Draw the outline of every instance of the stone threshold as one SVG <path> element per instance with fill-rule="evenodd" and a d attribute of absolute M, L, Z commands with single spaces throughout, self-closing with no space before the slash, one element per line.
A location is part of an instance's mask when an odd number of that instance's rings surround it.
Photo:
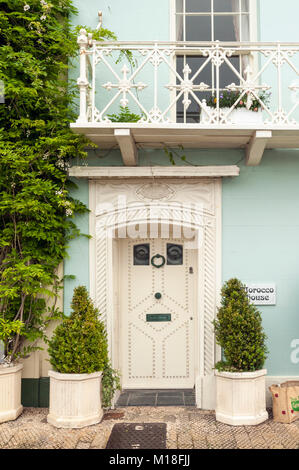
<path fill-rule="evenodd" d="M 115 407 L 136 406 L 195 406 L 195 389 L 124 389 L 121 393 Z"/>

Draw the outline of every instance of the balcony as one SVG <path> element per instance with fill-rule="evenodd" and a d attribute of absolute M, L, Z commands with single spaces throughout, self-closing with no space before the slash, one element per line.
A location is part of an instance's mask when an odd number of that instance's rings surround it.
<path fill-rule="evenodd" d="M 80 92 L 80 114 L 76 122 L 70 125 L 74 132 L 84 134 L 101 148 L 120 148 L 124 163 L 131 166 L 137 164 L 138 148 L 176 147 L 181 145 L 185 148 L 243 148 L 246 153 L 246 164 L 259 165 L 265 148 L 299 148 L 299 43 L 223 43 L 219 42 L 199 43 L 178 42 L 174 43 L 134 42 L 96 42 L 82 29 L 78 38 L 80 49 L 80 74 L 78 81 Z M 116 122 L 120 106 L 128 108 L 130 112 L 138 115 L 135 122 Z M 228 105 L 223 102 L 223 97 L 229 97 Z"/>

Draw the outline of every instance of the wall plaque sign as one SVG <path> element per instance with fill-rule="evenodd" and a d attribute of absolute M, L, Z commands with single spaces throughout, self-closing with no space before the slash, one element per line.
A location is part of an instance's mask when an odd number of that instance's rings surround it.
<path fill-rule="evenodd" d="M 246 283 L 246 290 L 249 300 L 255 305 L 276 305 L 276 285 L 273 283 Z"/>
<path fill-rule="evenodd" d="M 159 313 L 155 314 L 146 314 L 146 321 L 149 322 L 160 322 L 171 321 L 171 314 L 162 313 Z"/>

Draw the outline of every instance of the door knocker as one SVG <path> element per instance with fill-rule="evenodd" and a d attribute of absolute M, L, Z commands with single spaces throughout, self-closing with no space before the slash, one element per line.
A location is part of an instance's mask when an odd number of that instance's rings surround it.
<path fill-rule="evenodd" d="M 152 266 L 157 267 L 155 268 L 159 268 L 163 266 L 164 266 L 165 262 L 165 257 L 163 255 L 157 254 L 151 258 L 151 262 Z M 157 259 L 158 261 L 158 262 L 156 261 Z"/>

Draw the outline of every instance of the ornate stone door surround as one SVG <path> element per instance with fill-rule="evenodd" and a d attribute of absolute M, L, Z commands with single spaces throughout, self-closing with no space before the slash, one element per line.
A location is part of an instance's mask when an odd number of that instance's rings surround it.
<path fill-rule="evenodd" d="M 118 275 L 117 238 L 127 236 L 127 231 L 138 223 L 148 227 L 149 223 L 163 227 L 170 223 L 172 227 L 192 229 L 200 242 L 198 246 L 198 299 L 197 303 L 198 329 L 195 333 L 196 351 L 195 371 L 196 401 L 198 408 L 214 409 L 214 364 L 220 357 L 220 348 L 215 345 L 212 321 L 215 316 L 221 284 L 221 177 L 212 178 L 179 179 L 137 179 L 132 178 L 124 180 L 116 179 L 89 179 L 90 233 L 92 237 L 90 244 L 90 293 L 106 322 L 110 354 L 113 366 L 117 368 L 119 351 L 118 307 L 117 292 Z"/>

